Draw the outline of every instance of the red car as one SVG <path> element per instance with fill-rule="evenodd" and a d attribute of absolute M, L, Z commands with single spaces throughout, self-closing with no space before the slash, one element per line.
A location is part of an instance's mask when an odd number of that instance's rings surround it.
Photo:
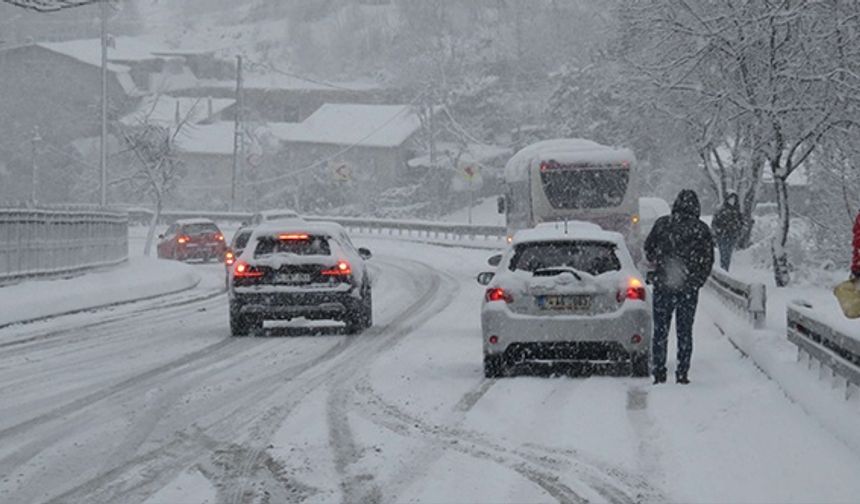
<path fill-rule="evenodd" d="M 172 224 L 165 233 L 159 236 L 160 241 L 157 246 L 158 257 L 160 258 L 184 261 L 196 259 L 204 261 L 209 261 L 215 259 L 222 260 L 227 250 L 224 236 L 215 223 L 207 219 L 188 219 L 186 220 L 179 220 Z"/>

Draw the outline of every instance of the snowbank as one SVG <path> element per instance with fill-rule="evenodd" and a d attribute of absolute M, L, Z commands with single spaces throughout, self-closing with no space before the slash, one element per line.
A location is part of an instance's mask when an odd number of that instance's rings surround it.
<path fill-rule="evenodd" d="M 59 279 L 29 281 L 0 288 L 0 327 L 55 316 L 155 297 L 194 288 L 200 281 L 199 275 L 187 264 L 140 257 L 134 257 L 127 263 L 110 269 L 98 270 L 78 276 Z"/>

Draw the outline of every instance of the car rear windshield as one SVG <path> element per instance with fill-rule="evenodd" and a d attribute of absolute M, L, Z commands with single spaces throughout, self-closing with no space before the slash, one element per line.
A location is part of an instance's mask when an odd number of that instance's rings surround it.
<path fill-rule="evenodd" d="M 608 208 L 619 206 L 624 200 L 630 176 L 629 169 L 611 169 L 606 167 L 570 168 L 563 165 L 555 169 L 541 171 L 540 176 L 545 193 L 551 205 L 557 209 L 575 209 Z"/>
<path fill-rule="evenodd" d="M 613 243 L 592 241 L 549 241 L 545 242 L 532 242 L 516 245 L 514 254 L 509 266 L 512 271 L 521 270 L 531 272 L 543 269 L 560 268 L 570 268 L 596 275 L 611 271 L 617 271 L 621 269 L 621 264 L 616 253 L 616 247 Z"/>
<path fill-rule="evenodd" d="M 259 257 L 277 254 L 288 254 L 308 256 L 317 255 L 326 256 L 331 255 L 329 240 L 327 236 L 308 236 L 305 238 L 292 238 L 284 239 L 277 237 L 263 237 L 258 240 L 254 253 L 254 257 Z"/>
<path fill-rule="evenodd" d="M 238 233 L 234 241 L 234 248 L 239 249 L 244 249 L 252 233 L 250 230 Z"/>
<path fill-rule="evenodd" d="M 188 224 L 182 226 L 182 233 L 190 235 L 196 235 L 210 233 L 215 233 L 220 232 L 215 224 L 209 224 L 203 223 L 201 224 Z"/>

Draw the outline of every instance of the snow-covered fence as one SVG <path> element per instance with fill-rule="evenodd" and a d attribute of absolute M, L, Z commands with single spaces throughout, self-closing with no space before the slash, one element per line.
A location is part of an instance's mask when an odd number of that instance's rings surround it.
<path fill-rule="evenodd" d="M 798 361 L 806 359 L 811 367 L 813 358 L 831 370 L 835 379 L 836 375 L 846 380 L 846 399 L 851 388 L 848 384 L 860 388 L 860 337 L 852 337 L 815 318 L 814 312 L 809 308 L 796 304 L 787 306 L 787 339 L 798 346 Z"/>
<path fill-rule="evenodd" d="M 766 320 L 766 288 L 763 284 L 757 283 L 748 284 L 732 277 L 721 269 L 714 268 L 708 280 L 707 286 L 719 296 L 722 300 L 748 317 L 756 329 L 760 329 L 764 327 Z"/>
<path fill-rule="evenodd" d="M 25 278 L 69 273 L 89 268 L 118 264 L 128 259 L 128 215 L 124 212 L 90 209 L 30 209 L 20 208 L 0 209 L 0 282 Z"/>

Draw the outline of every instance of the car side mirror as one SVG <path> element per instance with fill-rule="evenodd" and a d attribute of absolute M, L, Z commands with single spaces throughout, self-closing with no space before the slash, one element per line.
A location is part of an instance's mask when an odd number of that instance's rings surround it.
<path fill-rule="evenodd" d="M 481 285 L 486 286 L 491 282 L 495 275 L 495 273 L 491 272 L 482 272 L 477 275 L 477 282 Z"/>
<path fill-rule="evenodd" d="M 372 254 L 370 250 L 366 248 L 359 248 L 358 251 L 359 256 L 363 259 L 367 260 L 371 258 Z"/>
<path fill-rule="evenodd" d="M 503 254 L 498 254 L 491 256 L 487 261 L 487 263 L 491 266 L 497 266 L 501 263 L 502 255 Z"/>
<path fill-rule="evenodd" d="M 164 234 L 159 234 L 158 237 L 160 239 L 164 239 Z"/>
<path fill-rule="evenodd" d="M 500 214 L 504 214 L 506 210 L 506 201 L 505 196 L 499 196 L 497 199 L 497 212 Z"/>

